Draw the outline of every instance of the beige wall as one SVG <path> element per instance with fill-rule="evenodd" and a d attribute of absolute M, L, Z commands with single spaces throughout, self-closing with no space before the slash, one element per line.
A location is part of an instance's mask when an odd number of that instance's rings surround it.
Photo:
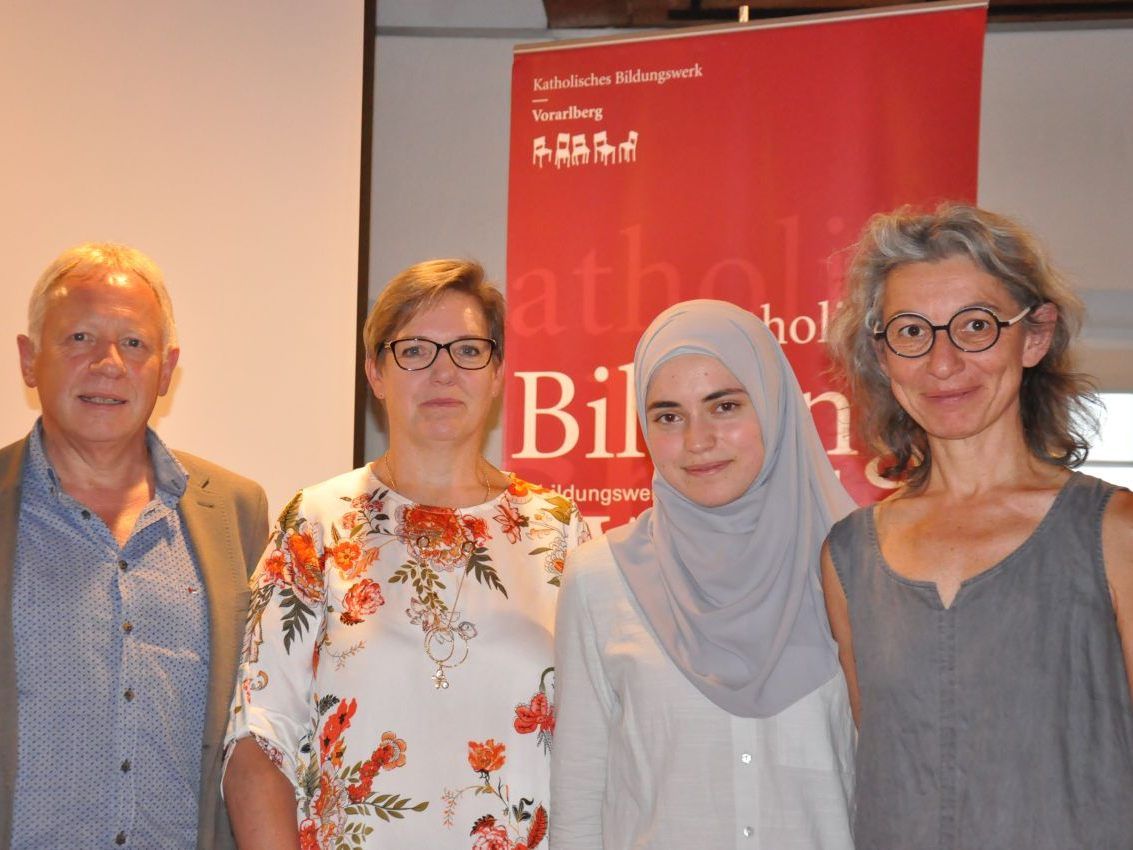
<path fill-rule="evenodd" d="M 0 308 L 0 442 L 23 435 L 39 411 L 19 378 L 14 337 L 26 327 L 26 296 L 39 273 L 60 249 L 84 240 L 131 242 L 151 254 L 167 274 L 182 341 L 182 355 L 172 394 L 159 405 L 154 424 L 170 444 L 205 456 L 264 483 L 274 511 L 298 487 L 347 469 L 351 464 L 363 32 L 362 0 L 310 3 L 297 0 L 195 0 L 191 2 L 104 0 L 16 0 L 6 3 L 0 31 L 0 91 L 4 128 L 0 136 L 0 255 L 5 258 Z"/>

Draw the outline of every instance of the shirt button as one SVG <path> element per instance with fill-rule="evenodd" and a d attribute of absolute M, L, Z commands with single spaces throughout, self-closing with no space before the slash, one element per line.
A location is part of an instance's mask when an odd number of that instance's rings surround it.
<path fill-rule="evenodd" d="M 753 828 L 749 826 L 745 826 L 742 831 L 744 837 L 751 837 L 754 833 Z"/>
<path fill-rule="evenodd" d="M 123 559 L 118 561 L 118 565 L 119 569 L 123 571 L 127 570 L 128 566 L 127 561 Z"/>
<path fill-rule="evenodd" d="M 746 765 L 752 763 L 752 755 L 749 753 L 742 753 L 740 757 L 741 762 Z"/>
<path fill-rule="evenodd" d="M 117 845 L 124 845 L 126 842 L 126 835 L 124 831 L 120 831 L 116 836 L 114 840 Z"/>
<path fill-rule="evenodd" d="M 133 701 L 135 694 L 132 688 L 127 688 L 124 693 L 124 698 L 128 701 Z"/>
<path fill-rule="evenodd" d="M 84 509 L 80 512 L 83 519 L 88 520 L 91 518 L 91 514 L 89 510 Z"/>
<path fill-rule="evenodd" d="M 132 632 L 133 628 L 133 624 L 129 621 L 125 621 L 122 626 L 123 631 L 128 634 Z"/>
<path fill-rule="evenodd" d="M 129 759 L 125 759 L 121 764 L 120 768 L 123 773 L 129 772 L 131 768 L 131 763 Z"/>

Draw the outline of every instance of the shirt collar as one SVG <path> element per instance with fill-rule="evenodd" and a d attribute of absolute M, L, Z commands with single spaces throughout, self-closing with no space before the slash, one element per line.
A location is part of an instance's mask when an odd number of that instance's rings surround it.
<path fill-rule="evenodd" d="M 156 490 L 173 497 L 176 502 L 185 492 L 188 485 L 188 472 L 151 427 L 146 427 L 147 447 L 153 468 Z M 43 448 L 42 417 L 36 423 L 28 437 L 28 450 L 26 472 L 30 479 L 44 482 L 54 495 L 61 491 L 58 478 Z"/>

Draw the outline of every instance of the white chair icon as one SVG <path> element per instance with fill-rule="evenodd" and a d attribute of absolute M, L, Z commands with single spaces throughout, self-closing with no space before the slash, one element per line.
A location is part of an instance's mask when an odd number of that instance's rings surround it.
<path fill-rule="evenodd" d="M 638 132 L 631 130 L 628 134 L 627 141 L 623 142 L 618 145 L 618 162 L 629 160 L 636 161 L 636 149 L 638 138 Z"/>
<path fill-rule="evenodd" d="M 534 139 L 532 162 L 541 168 L 544 164 L 544 160 L 549 160 L 552 155 L 552 150 L 546 145 L 546 136 L 541 136 Z"/>
<path fill-rule="evenodd" d="M 585 164 L 589 162 L 590 150 L 586 144 L 586 134 L 577 134 L 572 137 L 572 141 L 571 158 L 570 163 L 572 166 L 580 163 Z"/>
<path fill-rule="evenodd" d="M 571 156 L 570 153 L 570 133 L 558 133 L 556 139 L 556 144 L 554 158 L 554 164 L 556 168 L 560 168 L 564 164 L 570 165 Z"/>
<path fill-rule="evenodd" d="M 617 149 L 612 145 L 608 143 L 607 131 L 603 130 L 595 133 L 593 137 L 593 146 L 595 157 L 595 165 L 600 161 L 603 165 L 608 164 L 609 160 L 616 154 Z"/>

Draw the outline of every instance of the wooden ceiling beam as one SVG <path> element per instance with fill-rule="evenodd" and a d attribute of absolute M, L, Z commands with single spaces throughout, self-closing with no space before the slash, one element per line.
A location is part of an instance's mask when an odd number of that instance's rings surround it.
<path fill-rule="evenodd" d="M 544 0 L 549 27 L 554 29 L 601 28 L 677 27 L 737 20 L 740 3 L 735 0 Z M 989 0 L 989 22 L 1121 20 L 1133 20 L 1133 0 Z M 905 0 L 760 0 L 748 4 L 750 19 L 755 19 L 899 5 Z"/>

